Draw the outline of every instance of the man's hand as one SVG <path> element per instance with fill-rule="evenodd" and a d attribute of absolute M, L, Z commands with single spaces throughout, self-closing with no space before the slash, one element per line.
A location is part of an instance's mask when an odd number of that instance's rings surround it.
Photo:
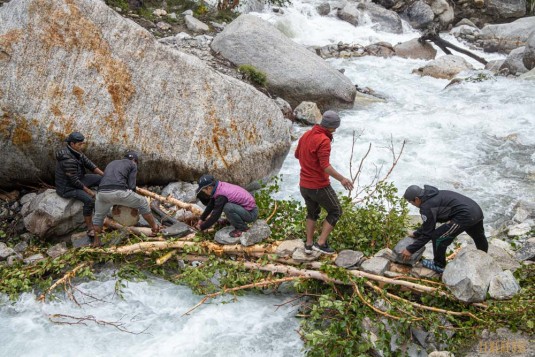
<path fill-rule="evenodd" d="M 152 227 L 151 228 L 152 233 L 156 234 L 159 233 L 162 228 L 163 227 L 159 225 L 155 225 Z"/>
<path fill-rule="evenodd" d="M 95 198 L 96 194 L 96 193 L 87 187 L 84 187 L 84 191 L 90 196 L 93 198 Z"/>
<path fill-rule="evenodd" d="M 406 249 L 404 249 L 401 253 L 403 260 L 409 260 L 411 258 L 412 254 L 413 253 L 411 253 Z"/>
<path fill-rule="evenodd" d="M 352 182 L 348 179 L 344 177 L 340 181 L 343 187 L 347 190 L 352 190 L 354 187 Z"/>

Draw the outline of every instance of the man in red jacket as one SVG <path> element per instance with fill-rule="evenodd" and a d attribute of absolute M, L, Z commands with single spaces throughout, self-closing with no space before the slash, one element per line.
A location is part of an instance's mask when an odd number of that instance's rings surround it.
<path fill-rule="evenodd" d="M 305 253 L 310 254 L 314 250 L 327 254 L 333 254 L 334 250 L 327 243 L 328 236 L 336 224 L 342 213 L 341 206 L 336 194 L 330 184 L 330 176 L 339 181 L 346 190 L 353 190 L 353 185 L 351 181 L 336 171 L 330 163 L 331 142 L 333 138 L 333 134 L 340 125 L 340 117 L 336 112 L 329 110 L 324 113 L 320 124 L 315 126 L 301 137 L 295 152 L 295 156 L 299 161 L 301 167 L 300 174 L 300 191 L 305 201 L 307 209 Z M 313 243 L 315 224 L 319 217 L 322 206 L 328 214 L 323 224 L 321 233 L 316 243 Z"/>

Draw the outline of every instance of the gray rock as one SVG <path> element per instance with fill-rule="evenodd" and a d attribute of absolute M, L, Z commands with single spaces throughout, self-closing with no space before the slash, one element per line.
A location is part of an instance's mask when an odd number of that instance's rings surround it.
<path fill-rule="evenodd" d="M 448 263 L 442 275 L 442 281 L 458 300 L 465 302 L 480 302 L 485 300 L 486 295 L 491 279 L 502 271 L 491 257 L 487 254 L 478 250 L 469 250 L 465 248 L 456 256 L 454 260 Z"/>
<path fill-rule="evenodd" d="M 489 248 L 487 253 L 491 256 L 502 270 L 510 270 L 514 272 L 522 266 L 514 259 L 512 255 L 505 250 L 499 247 L 489 243 Z"/>
<path fill-rule="evenodd" d="M 209 31 L 209 27 L 201 21 L 197 19 L 191 15 L 185 15 L 184 17 L 186 25 L 187 28 L 191 31 L 192 31 L 196 33 L 207 32 Z"/>
<path fill-rule="evenodd" d="M 71 236 L 71 241 L 73 248 L 78 248 L 86 246 L 90 246 L 92 243 L 92 239 L 87 236 L 86 232 L 80 232 L 72 235 Z"/>
<path fill-rule="evenodd" d="M 319 15 L 322 16 L 326 16 L 330 13 L 331 9 L 330 5 L 327 1 L 316 6 L 316 10 Z"/>
<path fill-rule="evenodd" d="M 187 10 L 183 12 L 182 11 L 182 15 L 186 16 L 190 15 L 188 16 L 193 16 L 193 11 L 190 9 Z"/>
<path fill-rule="evenodd" d="M 282 241 L 280 245 L 278 246 L 276 250 L 276 254 L 281 257 L 290 256 L 294 253 L 295 250 L 299 249 L 303 250 L 304 248 L 304 243 L 302 240 L 298 239 L 293 239 L 295 240 L 288 240 Z"/>
<path fill-rule="evenodd" d="M 535 68 L 531 70 L 530 71 L 519 76 L 520 79 L 525 80 L 535 80 Z"/>
<path fill-rule="evenodd" d="M 521 74 L 528 72 L 527 68 L 524 66 L 523 59 L 525 48 L 524 46 L 518 48 L 511 51 L 500 67 L 500 71 L 507 70 L 508 74 L 516 75 Z"/>
<path fill-rule="evenodd" d="M 509 226 L 507 230 L 507 235 L 510 237 L 516 237 L 525 235 L 530 232 L 531 228 L 530 224 L 526 222 L 518 224 L 511 226 Z"/>
<path fill-rule="evenodd" d="M 520 287 L 518 283 L 510 270 L 506 270 L 493 277 L 490 282 L 489 288 L 488 292 L 491 297 L 499 300 L 510 299 L 520 291 Z"/>
<path fill-rule="evenodd" d="M 36 185 L 43 181 L 53 182 L 55 152 L 66 135 L 75 128 L 82 130 L 87 139 L 87 155 L 101 165 L 117 158 L 117 154 L 128 149 L 143 152 L 142 169 L 138 174 L 138 182 L 158 184 L 176 181 L 193 181 L 205 172 L 210 172 L 223 180 L 244 186 L 252 182 L 276 174 L 290 148 L 290 123 L 285 120 L 273 100 L 246 83 L 215 71 L 199 59 L 158 42 L 151 33 L 115 12 L 99 0 L 49 0 L 44 7 L 42 0 L 23 0 L 4 3 L 0 10 L 0 35 L 10 41 L 3 41 L 0 59 L 0 117 L 4 118 L 4 126 L 17 135 L 0 135 L 3 163 L 0 167 L 0 186 L 8 186 L 14 183 Z M 19 80 L 20 73 L 24 73 L 24 80 Z"/>
<path fill-rule="evenodd" d="M 398 263 L 405 264 L 413 266 L 419 261 L 423 254 L 425 250 L 425 246 L 421 248 L 413 254 L 409 260 L 404 260 L 402 254 L 401 256 L 402 251 L 415 242 L 415 239 L 410 237 L 405 237 L 397 243 L 392 252 L 395 254 L 395 259 L 394 261 Z"/>
<path fill-rule="evenodd" d="M 431 3 L 431 8 L 435 16 L 435 22 L 437 19 L 440 24 L 440 28 L 445 29 L 451 24 L 454 18 L 454 11 L 452 7 L 446 0 L 432 0 Z"/>
<path fill-rule="evenodd" d="M 376 253 L 375 252 L 374 257 L 380 257 L 386 259 L 390 261 L 395 261 L 395 257 L 396 259 L 394 252 L 389 248 L 383 248 Z"/>
<path fill-rule="evenodd" d="M 311 125 L 319 124 L 322 118 L 322 114 L 319 109 L 316 103 L 306 101 L 301 103 L 295 108 L 293 113 L 296 119 L 297 120 L 306 124 Z"/>
<path fill-rule="evenodd" d="M 21 197 L 20 202 L 23 205 L 29 202 L 34 199 L 37 195 L 37 194 L 32 192 L 32 193 L 27 194 Z"/>
<path fill-rule="evenodd" d="M 279 97 L 277 97 L 276 99 L 275 97 L 275 102 L 283 114 L 284 117 L 290 120 L 294 120 L 295 117 L 292 108 L 288 102 L 287 102 L 283 99 Z"/>
<path fill-rule="evenodd" d="M 434 351 L 430 353 L 429 352 L 428 357 L 454 357 L 456 356 L 452 353 L 447 351 Z"/>
<path fill-rule="evenodd" d="M 54 259 L 64 254 L 68 251 L 67 246 L 65 242 L 61 242 L 61 243 L 55 245 L 49 248 L 46 253 L 47 253 L 48 256 Z"/>
<path fill-rule="evenodd" d="M 525 67 L 529 70 L 531 70 L 535 68 L 535 31 L 532 31 L 527 40 L 525 50 L 523 56 L 523 63 Z"/>
<path fill-rule="evenodd" d="M 470 20 L 466 18 L 462 18 L 456 25 L 455 23 L 455 27 L 463 26 L 463 25 L 475 28 L 477 29 L 478 27 Z"/>
<path fill-rule="evenodd" d="M 374 24 L 373 28 L 374 27 L 382 31 L 399 34 L 403 32 L 401 19 L 398 14 L 394 11 L 386 9 L 378 5 L 371 2 L 358 3 L 358 9 L 362 11 L 369 16 L 371 20 Z"/>
<path fill-rule="evenodd" d="M 413 28 L 418 29 L 422 29 L 426 28 L 429 24 L 433 22 L 435 14 L 429 5 L 421 0 L 419 0 L 411 4 L 403 14 Z"/>
<path fill-rule="evenodd" d="M 523 245 L 515 254 L 515 257 L 518 261 L 535 260 L 535 238 L 529 238 Z"/>
<path fill-rule="evenodd" d="M 411 271 L 411 275 L 420 278 L 436 278 L 440 276 L 440 274 L 439 274 L 434 271 L 430 269 L 428 269 L 422 266 L 415 266 L 417 267 L 413 267 Z"/>
<path fill-rule="evenodd" d="M 350 80 L 322 59 L 302 46 L 294 42 L 266 21 L 252 15 L 241 15 L 216 36 L 211 44 L 211 48 L 236 65 L 248 64 L 267 74 L 267 88 L 271 94 L 282 97 L 294 107 L 303 101 L 314 101 L 321 109 L 329 107 L 352 107 L 356 91 Z"/>
<path fill-rule="evenodd" d="M 388 270 L 390 263 L 390 261 L 384 258 L 380 257 L 373 257 L 369 259 L 362 262 L 360 266 L 360 269 L 366 272 L 377 275 L 383 275 L 386 270 Z"/>
<path fill-rule="evenodd" d="M 196 192 L 198 185 L 187 182 L 172 182 L 163 188 L 161 195 L 166 197 L 170 196 L 184 202 L 190 203 L 194 203 L 197 201 Z"/>
<path fill-rule="evenodd" d="M 239 244 L 240 242 L 240 237 L 232 237 L 228 234 L 234 230 L 234 227 L 230 226 L 228 226 L 223 228 L 216 232 L 215 236 L 215 240 L 216 242 L 221 244 L 228 245 Z"/>
<path fill-rule="evenodd" d="M 18 243 L 17 243 L 13 248 L 16 253 L 23 253 L 28 247 L 28 246 L 27 242 L 23 241 Z"/>
<path fill-rule="evenodd" d="M 7 265 L 10 266 L 11 266 L 19 262 L 23 261 L 23 259 L 22 255 L 18 254 L 16 254 L 9 256 L 7 259 Z"/>
<path fill-rule="evenodd" d="M 359 251 L 347 250 L 343 250 L 338 253 L 338 254 L 335 260 L 335 264 L 340 267 L 347 268 L 353 267 L 358 265 L 362 260 L 364 258 L 364 254 L 363 253 Z"/>
<path fill-rule="evenodd" d="M 418 59 L 431 60 L 435 58 L 437 52 L 431 44 L 427 42 L 421 43 L 416 39 L 412 39 L 412 40 L 402 43 L 395 45 L 394 48 L 395 54 L 400 57 L 407 58 Z"/>
<path fill-rule="evenodd" d="M 67 199 L 59 197 L 54 190 L 49 189 L 38 195 L 31 201 L 24 206 L 22 211 L 25 228 L 30 232 L 42 238 L 50 237 L 55 235 L 60 236 L 68 233 L 76 229 L 83 223 L 82 208 L 82 202 L 74 199 Z"/>
<path fill-rule="evenodd" d="M 259 243 L 271 235 L 271 230 L 269 226 L 265 220 L 257 220 L 251 225 L 249 230 L 243 233 L 240 239 L 240 243 L 244 246 L 250 246 Z"/>
<path fill-rule="evenodd" d="M 490 14 L 494 15 L 498 18 L 504 19 L 513 18 L 518 18 L 523 17 L 526 13 L 526 0 L 485 0 L 486 9 Z"/>
<path fill-rule="evenodd" d="M 23 260 L 24 264 L 32 264 L 45 259 L 45 257 L 40 253 L 38 253 L 24 259 Z"/>
<path fill-rule="evenodd" d="M 481 34 L 477 40 L 483 49 L 488 52 L 500 52 L 507 53 L 516 48 L 526 45 L 529 36 L 535 27 L 535 16 L 518 19 L 510 23 L 485 25 L 481 30 Z"/>
<path fill-rule="evenodd" d="M 453 55 L 446 55 L 440 57 L 435 60 L 430 62 L 423 67 L 413 70 L 413 72 L 422 76 L 431 76 L 435 78 L 450 79 L 454 78 L 458 74 L 463 71 L 470 70 L 474 67 L 462 57 Z"/>
<path fill-rule="evenodd" d="M 500 69 L 505 60 L 490 60 L 492 61 L 488 61 L 488 62 L 485 66 L 485 70 L 488 70 L 494 73 L 497 73 Z"/>
<path fill-rule="evenodd" d="M 351 24 L 355 26 L 358 26 L 360 17 L 360 12 L 358 9 L 356 4 L 351 3 L 347 2 L 342 8 L 337 10 L 337 16 L 342 20 Z"/>
<path fill-rule="evenodd" d="M 319 258 L 322 254 L 321 252 L 315 251 L 311 251 L 313 252 L 309 254 L 305 254 L 304 249 L 298 249 L 294 251 L 291 258 L 297 262 L 308 262 L 313 261 Z"/>
<path fill-rule="evenodd" d="M 9 256 L 17 254 L 13 248 L 7 247 L 6 243 L 0 242 L 0 260 L 6 260 Z"/>

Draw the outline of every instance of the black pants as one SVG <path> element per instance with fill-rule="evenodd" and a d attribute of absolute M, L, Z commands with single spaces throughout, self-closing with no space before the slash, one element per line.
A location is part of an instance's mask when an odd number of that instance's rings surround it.
<path fill-rule="evenodd" d="M 322 207 L 327 211 L 326 221 L 334 227 L 342 214 L 342 209 L 340 203 L 336 194 L 330 185 L 320 189 L 309 189 L 300 187 L 300 191 L 303 198 L 304 198 L 307 210 L 307 219 L 317 221 L 319 217 Z"/>
<path fill-rule="evenodd" d="M 432 236 L 434 259 L 435 265 L 444 268 L 446 264 L 446 252 L 447 248 L 460 233 L 466 232 L 473 240 L 478 250 L 481 250 L 487 253 L 488 247 L 488 243 L 485 234 L 483 224 L 483 219 L 477 223 L 471 226 L 462 226 L 453 222 L 444 224 L 436 229 L 433 233 Z"/>
<path fill-rule="evenodd" d="M 67 191 L 62 194 L 58 193 L 61 197 L 68 198 L 74 198 L 83 202 L 83 216 L 90 216 L 93 214 L 94 206 L 94 202 L 93 198 L 84 191 L 80 189 L 72 189 Z M 80 181 L 87 187 L 93 187 L 98 186 L 102 178 L 102 176 L 95 174 L 86 174 Z"/>

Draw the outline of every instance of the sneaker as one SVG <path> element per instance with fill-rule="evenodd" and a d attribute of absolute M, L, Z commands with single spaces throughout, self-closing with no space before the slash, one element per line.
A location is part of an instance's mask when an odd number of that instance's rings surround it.
<path fill-rule="evenodd" d="M 305 254 L 311 254 L 313 251 L 313 245 L 307 245 L 305 242 L 304 250 Z"/>
<path fill-rule="evenodd" d="M 444 270 L 444 269 L 436 265 L 433 260 L 423 259 L 422 261 L 422 265 L 426 268 L 434 271 L 440 274 L 442 274 Z"/>
<path fill-rule="evenodd" d="M 312 249 L 320 252 L 324 254 L 331 255 L 335 253 L 335 251 L 331 248 L 330 247 L 327 242 L 323 245 L 319 245 L 318 243 L 314 243 Z"/>

